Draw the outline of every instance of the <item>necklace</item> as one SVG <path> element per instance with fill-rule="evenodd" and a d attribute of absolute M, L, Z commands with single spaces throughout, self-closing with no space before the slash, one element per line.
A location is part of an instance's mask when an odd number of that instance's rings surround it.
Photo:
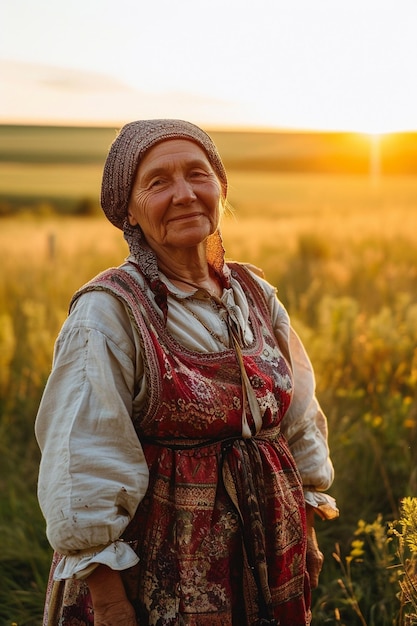
<path fill-rule="evenodd" d="M 230 348 L 229 328 L 227 323 L 220 315 L 218 316 L 221 320 L 225 322 L 227 329 L 227 341 L 213 330 L 209 325 L 204 322 L 201 318 L 191 307 L 187 305 L 186 299 L 180 298 L 176 298 L 177 301 L 197 320 L 216 342 L 220 343 L 228 349 Z M 215 304 L 218 312 L 218 306 L 216 301 L 210 298 L 210 303 Z"/>
<path fill-rule="evenodd" d="M 213 287 L 208 287 L 204 285 L 198 284 L 188 281 L 184 279 L 178 278 L 168 272 L 164 271 L 165 276 L 174 283 L 179 283 L 183 285 L 187 285 L 187 286 L 197 290 L 202 290 L 209 294 L 211 297 L 218 298 L 219 295 L 221 295 L 222 289 L 219 285 L 216 279 L 209 277 L 209 281 L 211 279 Z"/>

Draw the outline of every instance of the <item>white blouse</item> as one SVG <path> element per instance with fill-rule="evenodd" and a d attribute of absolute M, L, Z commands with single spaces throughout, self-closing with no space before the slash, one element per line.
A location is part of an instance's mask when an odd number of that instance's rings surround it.
<path fill-rule="evenodd" d="M 130 546 L 119 539 L 144 495 L 148 484 L 148 470 L 142 448 L 131 421 L 142 404 L 147 392 L 140 338 L 123 303 L 106 292 L 92 290 L 79 298 L 64 324 L 56 342 L 52 370 L 45 389 L 36 419 L 35 432 L 42 454 L 38 486 L 39 502 L 47 523 L 47 536 L 52 547 L 64 556 L 55 573 L 55 579 L 84 578 L 100 563 L 119 571 L 137 564 L 137 555 Z M 287 312 L 277 298 L 275 288 L 256 276 L 266 295 L 276 336 L 284 356 L 290 364 L 294 379 L 293 399 L 281 425 L 303 480 L 306 501 L 324 517 L 330 518 L 338 515 L 333 498 L 323 493 L 333 482 L 333 469 L 327 445 L 327 423 L 315 397 L 315 383 L 312 367 L 300 340 L 291 327 Z M 191 294 L 180 290 L 161 274 L 169 289 L 167 329 L 178 341 L 191 350 L 204 352 L 225 350 L 229 340 L 227 325 L 206 294 L 199 290 Z M 239 283 L 232 278 L 231 288 L 224 291 L 222 299 L 229 313 L 238 324 L 245 342 L 250 343 L 252 337 L 247 299 Z M 146 290 L 142 278 L 133 265 L 125 267 Z"/>

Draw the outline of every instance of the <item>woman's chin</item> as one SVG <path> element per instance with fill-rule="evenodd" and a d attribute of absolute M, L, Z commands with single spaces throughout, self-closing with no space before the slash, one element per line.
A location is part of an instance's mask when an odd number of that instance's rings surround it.
<path fill-rule="evenodd" d="M 215 230 L 206 228 L 207 229 L 189 229 L 176 233 L 171 233 L 166 239 L 166 244 L 170 247 L 181 248 L 183 249 L 197 247 L 204 244 L 208 237 L 215 232 Z"/>

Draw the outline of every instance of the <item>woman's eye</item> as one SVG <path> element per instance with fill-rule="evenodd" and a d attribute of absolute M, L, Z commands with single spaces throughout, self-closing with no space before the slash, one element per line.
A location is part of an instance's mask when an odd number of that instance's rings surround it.
<path fill-rule="evenodd" d="M 155 179 L 149 184 L 150 188 L 153 188 L 161 186 L 163 184 L 163 180 L 161 179 Z"/>
<path fill-rule="evenodd" d="M 192 171 L 190 174 L 192 178 L 196 178 L 196 179 L 200 178 L 204 178 L 207 176 L 206 172 L 197 170 L 196 171 Z"/>

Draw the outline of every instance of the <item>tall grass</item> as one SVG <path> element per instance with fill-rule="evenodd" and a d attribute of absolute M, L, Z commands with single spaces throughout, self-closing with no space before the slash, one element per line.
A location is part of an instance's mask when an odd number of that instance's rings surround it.
<path fill-rule="evenodd" d="M 341 513 L 339 521 L 318 524 L 318 535 L 326 560 L 318 590 L 314 594 L 314 626 L 325 624 L 381 626 L 406 623 L 404 609 L 396 595 L 400 592 L 399 557 L 388 527 L 402 516 L 401 499 L 417 496 L 417 235 L 415 212 L 417 185 L 413 179 L 389 180 L 376 187 L 368 179 L 319 177 L 259 175 L 256 195 L 238 171 L 231 175 L 231 198 L 236 214 L 224 217 L 223 234 L 228 257 L 262 266 L 279 294 L 307 348 L 316 370 L 318 396 L 329 419 L 329 438 L 337 476 L 331 492 L 337 498 Z M 27 215 L 17 219 L 5 218 L 1 220 L 0 243 L 2 254 L 0 293 L 0 542 L 0 624 L 39 625 L 50 554 L 44 535 L 44 524 L 36 502 L 36 478 L 39 455 L 33 435 L 33 423 L 42 390 L 49 372 L 54 340 L 65 317 L 70 296 L 84 282 L 106 267 L 119 264 L 128 253 L 121 234 L 101 218 L 32 218 Z"/>

